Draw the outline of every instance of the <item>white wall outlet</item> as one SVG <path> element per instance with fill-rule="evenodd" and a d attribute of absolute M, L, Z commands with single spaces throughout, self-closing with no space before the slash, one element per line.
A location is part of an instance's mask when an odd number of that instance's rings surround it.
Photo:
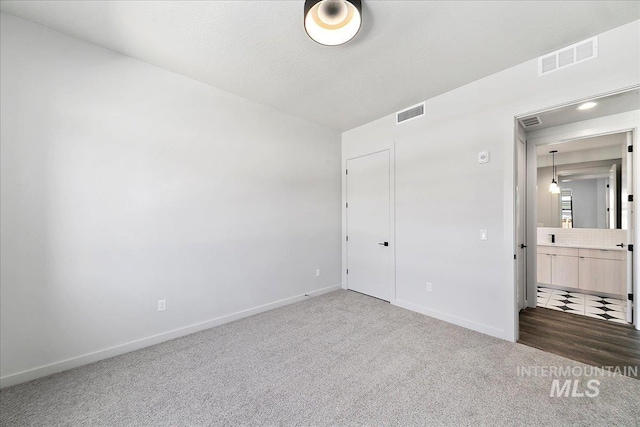
<path fill-rule="evenodd" d="M 484 240 L 484 241 L 488 240 L 488 234 L 487 230 L 480 230 L 480 240 Z"/>
<path fill-rule="evenodd" d="M 165 311 L 167 303 L 166 304 L 166 299 L 161 299 L 163 300 L 158 300 L 158 311 Z"/>
<path fill-rule="evenodd" d="M 489 162 L 490 158 L 490 154 L 489 151 L 483 151 L 478 153 L 478 161 L 480 164 L 484 164 Z"/>
<path fill-rule="evenodd" d="M 320 277 L 321 275 L 321 271 L 320 269 L 316 269 L 316 277 Z"/>
<path fill-rule="evenodd" d="M 428 282 L 427 281 L 426 288 L 428 292 L 432 292 L 432 283 Z"/>

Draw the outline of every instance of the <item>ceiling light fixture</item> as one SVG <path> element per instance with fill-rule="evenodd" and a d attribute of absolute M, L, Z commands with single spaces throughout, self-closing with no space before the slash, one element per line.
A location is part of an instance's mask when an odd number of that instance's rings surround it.
<path fill-rule="evenodd" d="M 576 109 L 581 110 L 587 110 L 595 107 L 595 106 L 599 104 L 596 102 L 587 102 L 582 104 Z"/>
<path fill-rule="evenodd" d="M 549 187 L 549 192 L 553 194 L 560 194 L 561 192 L 560 188 L 557 183 L 556 179 L 555 158 L 555 153 L 557 153 L 557 150 L 549 151 L 551 155 L 552 154 L 553 161 L 552 174 L 552 179 L 551 183 Z"/>
<path fill-rule="evenodd" d="M 334 46 L 344 44 L 353 38 L 359 30 L 361 25 L 361 13 L 362 9 L 361 0 L 306 0 L 304 7 L 304 24 L 305 30 L 311 39 L 322 45 Z"/>

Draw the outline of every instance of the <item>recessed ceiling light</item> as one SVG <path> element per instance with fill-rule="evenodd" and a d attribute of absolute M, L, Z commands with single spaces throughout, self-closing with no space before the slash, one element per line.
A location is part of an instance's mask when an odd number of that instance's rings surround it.
<path fill-rule="evenodd" d="M 581 110 L 587 110 L 595 107 L 595 106 L 599 104 L 596 102 L 587 102 L 582 104 L 576 109 Z"/>
<path fill-rule="evenodd" d="M 320 44 L 332 46 L 344 44 L 353 38 L 359 30 L 361 25 L 361 0 L 306 0 L 304 8 L 304 24 L 305 30 L 311 39 Z"/>

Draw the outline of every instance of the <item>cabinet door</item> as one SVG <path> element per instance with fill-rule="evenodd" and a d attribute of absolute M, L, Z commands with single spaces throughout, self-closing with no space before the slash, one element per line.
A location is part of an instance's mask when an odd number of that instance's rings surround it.
<path fill-rule="evenodd" d="M 537 253 L 537 282 L 544 284 L 551 284 L 551 260 L 552 256 L 548 254 Z"/>
<path fill-rule="evenodd" d="M 578 276 L 579 272 L 579 258 L 575 256 L 553 255 L 552 258 L 552 265 L 551 269 L 552 273 L 552 284 L 560 286 L 578 288 L 579 284 Z"/>
<path fill-rule="evenodd" d="M 621 260 L 617 260 L 593 258 L 580 258 L 579 267 L 580 283 L 579 287 L 584 290 L 600 292 L 618 295 L 622 295 L 626 294 L 626 262 Z"/>

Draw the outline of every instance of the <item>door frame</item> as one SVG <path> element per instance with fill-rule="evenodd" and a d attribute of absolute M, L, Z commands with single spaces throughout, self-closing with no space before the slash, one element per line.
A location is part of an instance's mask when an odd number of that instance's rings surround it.
<path fill-rule="evenodd" d="M 528 258 L 528 234 L 527 213 L 529 178 L 527 175 L 528 168 L 527 159 L 528 155 L 527 151 L 526 134 L 522 125 L 516 120 L 515 145 L 515 157 L 514 178 L 515 184 L 514 209 L 514 268 L 516 284 L 515 298 L 518 312 L 528 306 L 528 290 L 527 286 Z M 525 171 L 524 194 L 524 198 L 518 203 L 519 178 L 520 176 L 518 167 L 520 163 L 519 159 L 520 147 L 522 143 L 524 146 L 524 167 Z M 519 260 L 523 258 L 524 271 L 524 279 L 523 288 L 521 291 L 518 281 L 520 277 L 518 266 L 519 266 Z M 519 247 L 518 239 L 519 235 L 518 225 L 521 215 L 525 219 L 521 222 L 521 226 L 524 230 L 524 241 L 522 242 L 524 248 Z M 521 306 L 520 295 L 522 293 L 523 306 Z M 520 207 L 524 207 L 524 213 L 519 210 Z"/>
<path fill-rule="evenodd" d="M 560 134 L 539 137 L 526 141 L 526 174 L 527 180 L 526 191 L 527 195 L 526 206 L 526 243 L 527 247 L 526 272 L 527 306 L 536 308 L 537 300 L 537 292 L 533 292 L 537 286 L 537 168 L 536 147 L 542 145 L 548 145 L 561 142 L 610 134 L 628 132 L 632 132 L 632 143 L 635 147 L 632 158 L 634 167 L 632 188 L 635 193 L 639 188 L 640 178 L 637 174 L 640 157 L 639 134 L 640 126 L 639 119 L 617 123 L 601 125 L 587 129 L 579 129 Z M 517 194 L 518 159 L 518 128 L 521 118 L 614 95 L 640 89 L 640 84 L 631 87 L 609 92 L 514 116 L 513 168 L 514 172 L 513 189 L 513 204 L 514 210 L 513 233 L 513 254 L 518 254 L 516 220 L 519 213 L 516 202 Z M 634 272 L 632 282 L 635 307 L 635 315 L 633 321 L 635 329 L 640 330 L 639 290 L 638 249 L 632 251 L 632 268 Z M 518 277 L 517 262 L 514 258 L 513 284 L 514 288 L 512 306 L 514 313 L 515 342 L 519 340 L 519 306 L 517 296 Z M 633 239 L 636 246 L 640 242 L 639 209 L 634 206 L 631 220 L 635 226 Z"/>
<path fill-rule="evenodd" d="M 390 287 L 391 285 L 390 299 L 390 303 L 395 303 L 396 297 L 396 233 L 395 210 L 395 141 L 378 147 L 380 149 L 356 150 L 343 155 L 342 162 L 342 270 L 342 288 L 348 290 L 348 247 L 346 239 L 348 229 L 347 218 L 347 210 L 346 206 L 347 200 L 347 161 L 352 160 L 369 155 L 384 152 L 389 152 L 389 187 L 390 191 L 389 198 L 389 204 L 390 208 L 389 215 L 389 231 L 390 229 L 389 244 L 390 248 L 389 252 L 391 272 Z"/>

